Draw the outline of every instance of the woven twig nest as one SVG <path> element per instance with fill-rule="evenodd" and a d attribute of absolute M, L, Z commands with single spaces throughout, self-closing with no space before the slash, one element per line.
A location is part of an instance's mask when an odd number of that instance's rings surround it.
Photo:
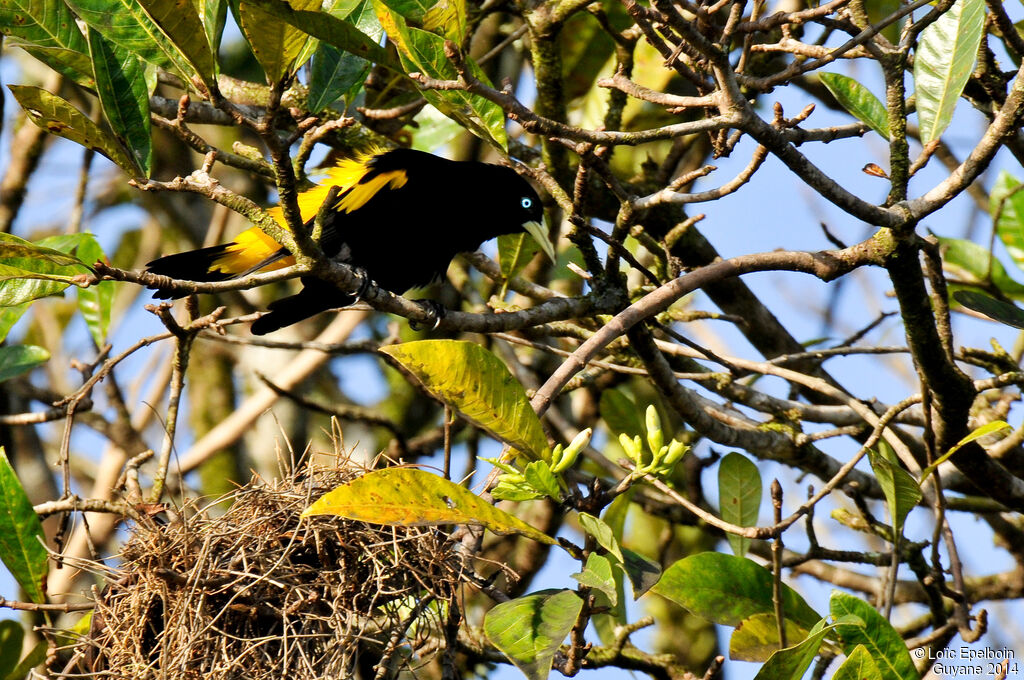
<path fill-rule="evenodd" d="M 299 518 L 303 509 L 325 492 L 353 477 L 357 473 L 333 470 L 269 484 L 256 480 L 232 495 L 230 509 L 219 517 L 182 513 L 183 520 L 164 525 L 139 523 L 122 550 L 120 565 L 96 602 L 91 634 L 79 641 L 71 674 L 80 677 L 82 673 L 122 678 L 239 678 L 296 680 L 351 677 L 357 665 L 364 671 L 386 663 L 392 670 L 418 646 L 414 635 L 437 629 L 437 608 L 421 606 L 424 601 L 451 603 L 461 578 L 461 563 L 439 531 L 429 527 L 386 527 L 328 517 Z"/>

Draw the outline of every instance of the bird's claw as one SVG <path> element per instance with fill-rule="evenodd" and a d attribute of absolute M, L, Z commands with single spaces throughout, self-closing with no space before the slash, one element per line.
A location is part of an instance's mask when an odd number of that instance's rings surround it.
<path fill-rule="evenodd" d="M 423 309 L 433 320 L 430 330 L 436 330 L 440 324 L 442 319 L 446 316 L 447 310 L 442 304 L 434 300 L 426 299 L 424 300 L 415 300 L 414 302 Z M 410 328 L 415 331 L 421 330 L 427 326 L 421 326 L 419 322 L 410 319 L 409 324 Z"/>
<path fill-rule="evenodd" d="M 357 303 L 369 293 L 370 289 L 377 286 L 376 282 L 371 279 L 367 271 L 361 267 L 353 267 L 353 273 L 358 277 L 360 281 L 359 285 L 354 293 L 354 297 L 353 304 Z"/>

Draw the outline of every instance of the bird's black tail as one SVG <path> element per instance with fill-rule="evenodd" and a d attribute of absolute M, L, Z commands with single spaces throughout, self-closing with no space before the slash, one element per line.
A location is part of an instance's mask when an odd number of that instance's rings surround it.
<path fill-rule="evenodd" d="M 146 268 L 147 272 L 180 280 L 207 282 L 223 281 L 233 278 L 235 274 L 215 268 L 215 263 L 227 251 L 227 244 L 213 246 L 165 256 L 147 263 Z M 161 299 L 176 299 L 184 297 L 187 293 L 164 289 L 155 289 L 154 298 Z"/>
<path fill-rule="evenodd" d="M 217 282 L 241 277 L 257 271 L 271 271 L 295 263 L 286 250 L 255 226 L 238 235 L 232 242 L 162 257 L 147 263 L 147 272 L 180 280 L 202 282 Z M 171 299 L 182 297 L 187 294 L 151 286 L 158 290 L 153 297 Z"/>
<path fill-rule="evenodd" d="M 342 293 L 333 286 L 318 279 L 303 278 L 304 287 L 298 294 L 274 301 L 268 307 L 269 313 L 262 316 L 251 325 L 251 333 L 255 335 L 264 335 L 296 323 L 327 310 L 352 304 L 355 300 L 354 296 Z"/>

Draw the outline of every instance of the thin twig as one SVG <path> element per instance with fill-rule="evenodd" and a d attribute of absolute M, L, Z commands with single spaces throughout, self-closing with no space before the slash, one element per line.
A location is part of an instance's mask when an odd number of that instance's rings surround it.
<path fill-rule="evenodd" d="M 780 532 L 772 541 L 773 583 L 773 603 L 779 640 L 779 650 L 788 647 L 785 626 L 785 616 L 783 598 L 782 569 L 782 559 L 783 551 L 782 536 Z M 771 498 L 773 510 L 773 518 L 776 525 L 780 524 L 782 519 L 782 503 L 783 497 L 782 488 L 778 479 L 774 479 L 771 486 Z"/>

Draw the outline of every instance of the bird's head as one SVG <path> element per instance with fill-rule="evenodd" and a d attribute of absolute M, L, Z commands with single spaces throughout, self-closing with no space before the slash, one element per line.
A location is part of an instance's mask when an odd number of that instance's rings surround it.
<path fill-rule="evenodd" d="M 509 168 L 501 168 L 506 172 L 507 180 L 503 180 L 500 200 L 503 204 L 500 208 L 502 214 L 511 215 L 516 231 L 525 231 L 532 237 L 551 260 L 555 262 L 555 251 L 545 224 L 542 202 L 535 189 L 523 178 Z"/>

